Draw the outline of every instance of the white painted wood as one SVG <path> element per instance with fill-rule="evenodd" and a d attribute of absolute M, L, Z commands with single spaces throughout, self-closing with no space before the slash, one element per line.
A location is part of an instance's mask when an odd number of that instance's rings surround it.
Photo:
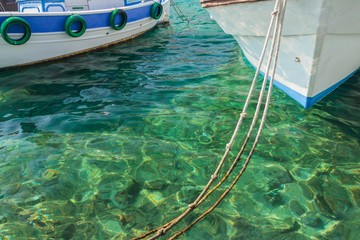
<path fill-rule="evenodd" d="M 289 0 L 287 6 L 279 59 L 277 70 L 276 81 L 305 98 L 312 98 L 329 89 L 355 71 L 360 65 L 360 0 Z M 226 33 L 233 35 L 239 44 L 244 54 L 252 65 L 257 66 L 258 61 L 270 19 L 270 15 L 273 10 L 275 1 L 264 1 L 241 3 L 206 8 L 212 18 L 216 20 Z"/>

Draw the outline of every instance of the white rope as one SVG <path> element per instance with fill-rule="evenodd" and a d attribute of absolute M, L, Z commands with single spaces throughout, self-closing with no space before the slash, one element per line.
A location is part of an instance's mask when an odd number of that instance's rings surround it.
<path fill-rule="evenodd" d="M 256 71 L 251 86 L 248 95 L 232 136 L 229 142 L 226 146 L 225 152 L 222 158 L 207 184 L 203 189 L 194 202 L 188 205 L 188 208 L 180 215 L 158 229 L 155 235 L 148 239 L 155 239 L 163 235 L 185 217 L 189 213 L 203 202 L 207 196 L 208 196 L 213 192 L 213 188 L 207 195 L 205 195 L 213 182 L 217 179 L 219 173 L 234 143 L 239 130 L 242 123 L 247 114 L 246 112 L 250 102 L 255 86 L 264 58 L 268 45 L 269 40 L 274 24 L 274 20 L 276 17 L 276 20 L 274 32 L 265 74 L 264 77 L 256 108 L 252 122 L 240 151 L 239 152 L 232 165 L 229 169 L 226 176 L 215 188 L 217 188 L 227 177 L 233 170 L 239 161 L 252 133 L 257 121 L 261 107 L 271 67 L 272 67 L 272 73 L 265 105 L 264 110 L 257 134 L 247 159 L 244 164 L 237 177 L 233 180 L 233 184 L 235 184 L 245 170 L 250 161 L 252 155 L 255 149 L 265 122 L 269 106 L 272 89 L 272 86 L 275 73 L 279 50 L 285 9 L 287 0 L 276 0 L 274 11 L 270 14 L 272 15 L 262 51 L 260 57 Z M 225 197 L 232 188 L 229 187 L 218 200 L 215 207 L 219 204 L 223 196 Z M 213 210 L 207 210 L 202 216 L 207 214 Z M 144 235 L 134 239 L 140 239 L 145 237 L 148 235 Z M 196 221 L 195 219 L 194 224 L 202 218 L 201 216 Z M 176 234 L 171 238 L 177 238 Z M 275 58 L 273 63 L 273 58 Z M 193 225 L 192 223 L 189 227 Z"/>
<path fill-rule="evenodd" d="M 272 90 L 274 77 L 275 75 L 278 58 L 279 51 L 280 47 L 281 37 L 285 12 L 287 0 L 282 0 L 279 7 L 279 11 L 274 14 L 279 14 L 274 32 L 274 35 L 272 41 L 272 48 L 269 52 L 273 53 L 269 56 L 270 60 L 267 67 L 267 72 L 264 77 L 264 82 L 267 83 L 267 76 L 269 72 L 271 64 L 270 62 L 274 57 L 274 63 L 272 66 L 272 72 L 270 82 L 263 114 L 261 122 L 255 139 L 253 145 L 247 158 L 243 166 L 231 184 L 223 193 L 217 201 L 206 211 L 189 225 L 183 229 L 172 236 L 169 240 L 172 240 L 177 238 L 193 226 L 202 219 L 208 214 L 215 209 L 226 196 L 232 189 L 245 171 L 247 167 L 250 162 L 252 155 L 256 147 L 264 125 L 265 123 L 271 97 Z M 276 45 L 275 53 L 273 52 Z M 260 98 L 262 94 L 260 92 Z M 241 155 L 236 158 L 240 158 Z"/>
<path fill-rule="evenodd" d="M 269 39 L 271 31 L 273 27 L 273 22 L 276 15 L 272 13 L 271 21 L 270 22 L 265 41 L 260 58 L 256 72 L 252 81 L 252 83 L 246 100 L 243 109 L 232 136 L 229 142 L 226 146 L 225 152 L 216 169 L 208 182 L 196 199 L 196 200 L 189 204 L 187 209 L 180 215 L 176 218 L 172 220 L 170 224 L 165 227 L 160 229 L 157 234 L 147 240 L 153 240 L 160 236 L 164 234 L 179 222 L 186 216 L 194 209 L 198 206 L 201 200 L 209 189 L 212 184 L 218 177 L 218 175 L 224 163 L 227 158 L 234 143 L 239 130 L 244 118 L 248 115 L 246 112 L 256 85 L 257 78 L 260 72 L 261 67 L 263 62 Z M 250 135 L 254 124 L 253 124 L 248 133 L 248 137 Z M 274 12 L 278 5 L 279 0 L 277 0 L 275 5 Z M 258 107 L 256 111 L 259 111 Z M 257 119 L 257 113 L 255 120 Z"/>

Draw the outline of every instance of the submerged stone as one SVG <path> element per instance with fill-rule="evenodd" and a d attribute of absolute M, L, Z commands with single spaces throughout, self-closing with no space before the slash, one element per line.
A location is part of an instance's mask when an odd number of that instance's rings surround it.
<path fill-rule="evenodd" d="M 270 203 L 273 205 L 277 205 L 278 206 L 284 204 L 284 202 L 281 192 L 277 190 L 273 190 L 269 192 L 265 194 L 264 193 L 264 198 Z"/>
<path fill-rule="evenodd" d="M 333 172 L 334 170 L 334 166 L 332 164 L 326 163 L 323 163 L 319 164 L 316 168 L 316 174 L 319 175 L 327 175 Z"/>
<path fill-rule="evenodd" d="M 322 193 L 324 188 L 323 186 L 324 182 L 321 178 L 317 176 L 313 176 L 313 177 L 309 179 L 306 183 L 307 183 L 307 187 L 308 185 L 312 190 L 313 192 L 318 193 Z"/>
<path fill-rule="evenodd" d="M 280 184 L 285 184 L 293 182 L 294 180 L 292 176 L 288 170 L 280 165 L 269 165 L 271 166 L 267 166 L 264 171 L 264 175 L 272 181 L 275 181 L 279 183 Z"/>
<path fill-rule="evenodd" d="M 12 195 L 16 194 L 19 190 L 21 186 L 21 184 L 17 183 L 9 185 L 7 187 L 6 186 L 2 192 L 4 192 L 5 195 Z"/>
<path fill-rule="evenodd" d="M 289 206 L 291 210 L 295 215 L 299 217 L 300 216 L 304 214 L 305 212 L 305 210 L 301 204 L 297 201 L 293 199 L 293 200 L 290 201 Z"/>
<path fill-rule="evenodd" d="M 350 195 L 348 191 L 337 183 L 335 182 L 329 182 L 327 187 L 324 190 L 324 199 L 334 214 L 338 217 L 343 218 L 343 217 L 349 209 L 353 207 L 353 204 L 352 204 Z"/>
<path fill-rule="evenodd" d="M 352 194 L 352 198 L 356 204 L 359 209 L 360 207 L 360 187 L 351 187 L 350 190 Z"/>
<path fill-rule="evenodd" d="M 62 238 L 65 240 L 69 240 L 72 239 L 76 231 L 76 225 L 74 224 L 69 224 L 65 229 L 62 234 L 61 237 Z"/>
<path fill-rule="evenodd" d="M 153 180 L 148 180 L 144 182 L 144 187 L 151 190 L 158 190 L 162 189 L 169 184 L 166 183 L 166 182 L 159 179 L 155 179 Z"/>
<path fill-rule="evenodd" d="M 311 200 L 313 199 L 315 195 L 313 191 L 308 185 L 303 182 L 300 182 L 298 183 L 301 189 L 301 191 L 303 195 L 307 200 Z"/>
<path fill-rule="evenodd" d="M 59 174 L 61 174 L 56 170 L 52 169 L 48 169 L 43 173 L 42 178 L 42 185 L 47 186 L 49 186 L 58 183 Z"/>
<path fill-rule="evenodd" d="M 4 215 L 0 215 L 0 224 L 3 224 L 7 222 L 7 217 Z"/>
<path fill-rule="evenodd" d="M 34 205 L 39 203 L 45 201 L 45 197 L 43 195 L 39 194 L 32 197 L 28 198 L 23 202 L 27 205 Z"/>
<path fill-rule="evenodd" d="M 308 226 L 316 229 L 323 229 L 324 227 L 324 223 L 319 217 L 313 216 L 307 216 L 303 219 L 303 223 Z"/>
<path fill-rule="evenodd" d="M 315 197 L 315 201 L 316 205 L 321 212 L 326 216 L 332 218 L 336 218 L 334 211 L 331 208 L 325 200 L 323 195 L 319 194 L 318 193 Z"/>
<path fill-rule="evenodd" d="M 156 206 L 160 205 L 166 198 L 164 198 L 163 194 L 159 191 L 150 191 L 145 189 L 143 190 L 142 190 L 140 194 L 145 198 L 149 200 L 151 202 Z"/>

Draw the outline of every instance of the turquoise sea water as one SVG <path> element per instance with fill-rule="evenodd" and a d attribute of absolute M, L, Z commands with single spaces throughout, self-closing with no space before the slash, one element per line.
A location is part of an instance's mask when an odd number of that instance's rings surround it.
<path fill-rule="evenodd" d="M 172 11 L 171 26 L 159 27 L 134 40 L 116 46 L 64 60 L 18 69 L 0 71 L 0 239 L 113 239 L 116 235 L 120 239 L 128 239 L 160 225 L 181 213 L 196 196 L 207 182 L 222 155 L 243 106 L 254 71 L 240 56 L 240 50 L 233 38 L 226 35 L 199 5 L 197 0 L 177 0 L 178 4 L 191 21 L 189 25 L 183 22 Z M 188 239 L 358 239 L 360 235 L 360 110 L 360 74 L 357 73 L 337 90 L 307 111 L 278 89 L 274 91 L 267 123 L 250 166 L 231 193 L 217 209 L 181 238 Z M 187 218 L 179 227 L 185 226 L 218 197 L 224 186 L 206 203 Z M 240 132 L 240 136 L 244 135 L 250 122 L 249 118 Z M 235 148 L 225 166 L 227 168 L 239 147 Z M 254 103 L 248 112 L 254 112 Z"/>

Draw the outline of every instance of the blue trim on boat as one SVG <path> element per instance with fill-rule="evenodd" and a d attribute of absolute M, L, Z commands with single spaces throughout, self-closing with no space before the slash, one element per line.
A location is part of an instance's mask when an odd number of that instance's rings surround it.
<path fill-rule="evenodd" d="M 31 27 L 32 33 L 60 32 L 64 32 L 66 30 L 64 28 L 65 22 L 69 15 L 53 16 L 20 16 L 20 17 L 27 21 Z M 81 15 L 85 20 L 87 24 L 87 29 L 91 29 L 105 27 L 110 27 L 110 20 L 111 11 L 105 13 L 85 14 L 82 15 L 81 12 L 77 12 L 77 14 Z M 128 23 L 136 21 L 147 18 L 150 18 L 150 14 L 152 5 L 141 7 L 128 10 L 125 11 L 128 17 Z M 12 26 L 9 30 L 10 33 L 23 33 L 23 27 L 15 25 L 17 26 Z M 0 17 L 0 25 L 4 20 L 9 17 Z"/>
<path fill-rule="evenodd" d="M 306 97 L 303 95 L 290 88 L 275 80 L 274 81 L 274 86 L 275 86 L 286 93 L 288 95 L 303 106 L 304 107 L 306 108 L 307 97 Z M 260 74 L 264 75 L 263 73 Z"/>
<path fill-rule="evenodd" d="M 141 0 L 139 1 L 133 1 L 125 0 L 125 6 L 129 6 L 134 5 L 141 3 Z"/>
<path fill-rule="evenodd" d="M 44 8 L 46 12 L 48 12 L 50 7 L 60 7 L 63 11 L 64 13 L 65 11 L 65 9 L 63 5 L 59 4 L 50 4 L 45 7 L 43 5 L 43 10 Z"/>
<path fill-rule="evenodd" d="M 333 91 L 343 83 L 345 82 L 356 73 L 359 69 L 358 67 L 356 70 L 351 73 L 343 79 L 326 89 L 316 95 L 312 97 L 307 97 L 303 95 L 284 85 L 276 80 L 274 80 L 274 86 L 275 86 L 286 93 L 289 96 L 299 103 L 305 108 L 308 109 L 319 101 Z M 242 57 L 245 63 L 251 66 L 256 69 L 256 67 L 247 59 L 243 53 L 242 52 Z M 260 74 L 264 76 L 264 72 L 260 71 Z"/>
<path fill-rule="evenodd" d="M 323 98 L 340 86 L 341 84 L 345 82 L 355 74 L 359 69 L 360 68 L 358 68 L 343 79 L 330 87 L 321 92 L 315 96 L 314 97 L 310 97 L 306 98 L 306 100 L 305 105 L 303 105 L 305 108 L 309 108 Z"/>

